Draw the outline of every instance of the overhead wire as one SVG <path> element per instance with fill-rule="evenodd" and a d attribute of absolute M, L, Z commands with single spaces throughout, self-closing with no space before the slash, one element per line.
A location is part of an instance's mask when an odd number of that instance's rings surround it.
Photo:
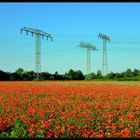
<path fill-rule="evenodd" d="M 78 38 L 58 38 L 54 41 L 56 41 L 55 45 L 44 41 L 42 42 L 42 46 L 41 50 L 43 51 L 46 50 L 46 53 L 43 52 L 41 58 L 42 59 L 47 60 L 47 59 L 51 60 L 51 56 L 59 56 L 59 58 L 63 58 L 64 54 L 67 58 L 70 56 L 75 55 L 77 58 L 77 53 L 85 54 L 86 56 L 86 50 L 78 48 L 76 50 L 76 45 L 78 45 L 82 39 Z M 10 52 L 11 50 L 8 48 L 11 47 L 12 51 L 17 52 L 14 55 L 15 57 L 18 52 L 22 52 L 19 54 L 31 54 L 29 53 L 33 51 L 34 51 L 34 40 L 33 43 L 30 39 L 33 37 L 24 37 L 24 39 L 20 39 L 23 37 L 20 37 L 12 35 L 10 36 L 9 34 L 9 37 L 3 38 L 5 39 L 0 38 L 0 48 L 7 46 L 7 52 Z M 138 39 L 129 39 L 129 37 L 125 37 L 125 39 L 120 40 L 116 38 L 108 44 L 107 45 L 108 49 L 107 47 L 108 54 L 109 52 L 122 53 L 138 53 L 140 52 L 140 48 L 136 46 L 140 46 L 140 41 L 139 43 Z M 9 60 L 8 58 L 0 61 L 4 63 L 14 62 L 19 63 L 26 63 L 27 65 L 32 64 L 33 64 L 34 59 L 33 57 L 33 60 L 29 60 L 28 57 L 24 58 L 24 60 L 22 59 L 18 59 L 14 57 Z M 93 41 L 89 39 L 84 39 L 88 42 L 93 42 L 98 47 L 98 51 L 95 52 L 99 52 L 103 51 L 102 45 L 102 41 L 96 39 L 99 39 L 97 38 L 95 39 L 93 39 Z M 129 47 L 120 47 L 121 43 L 123 45 L 128 45 Z M 115 45 L 113 46 L 119 45 L 119 47 L 110 47 L 111 45 Z M 58 46 L 57 47 L 57 42 L 59 43 L 59 42 L 63 44 Z M 135 47 L 130 47 L 130 46 L 134 45 Z M 46 47 L 45 49 L 45 45 L 46 43 Z M 117 37 L 120 38 L 120 37 L 121 36 Z M 32 51 L 31 51 L 31 47 L 32 49 Z M 30 43 L 31 45 L 28 44 Z M 72 46 L 71 44 L 72 42 Z M 13 46 L 15 47 L 12 47 Z M 25 47 L 22 47 L 23 46 Z"/>
<path fill-rule="evenodd" d="M 17 49 L 15 50 L 20 52 L 21 51 L 23 52 L 24 50 L 28 50 L 29 48 L 28 42 L 26 42 L 30 40 L 30 38 L 25 38 L 27 39 L 25 44 L 23 44 L 23 41 L 25 42 L 25 40 L 20 40 L 22 39 L 20 38 L 18 38 L 13 35 L 9 35 L 8 37 L 10 38 L 5 38 L 5 42 L 3 46 L 2 43 L 4 43 L 0 41 L 0 48 L 5 47 L 5 45 L 10 47 L 11 46 L 13 45 L 15 47 L 10 49 Z M 63 41 L 63 42 L 67 47 L 61 46 L 57 47 L 57 46 L 50 45 L 53 46 L 53 49 L 49 48 L 49 47 L 47 48 L 50 54 L 51 53 L 65 52 L 67 51 L 69 52 L 73 47 L 73 50 L 75 46 L 69 45 L 70 43 L 70 42 L 75 41 L 76 41 L 75 44 L 76 46 L 76 42 L 79 42 L 76 40 L 81 40 L 78 38 L 70 39 L 66 39 L 62 38 L 64 39 L 58 39 L 55 41 Z M 140 49 L 140 48 L 123 48 L 117 47 L 119 48 L 109 48 L 108 51 L 118 51 L 122 52 L 123 51 L 125 52 L 134 51 L 134 52 Z M 116 44 L 122 44 L 131 45 L 134 44 L 132 45 L 136 44 L 134 45 L 140 44 L 140 42 L 132 41 L 134 42 L 130 41 L 111 41 L 111 43 L 110 41 L 111 45 Z M 102 44 L 102 42 L 100 41 L 94 41 L 94 45 L 95 43 L 96 45 L 99 44 L 100 48 L 101 48 Z M 25 46 L 23 47 L 18 47 L 21 45 L 25 45 L 26 43 L 26 48 Z M 103 49 L 101 49 L 97 49 L 100 51 Z M 73 53 L 76 53 L 76 51 L 73 51 Z M 32 44 L 34 45 L 34 41 Z M 1 37 L 0 40 L 2 40 Z M 15 39 L 15 41 L 12 40 Z M 43 49 L 45 48 L 40 48 Z M 54 50 L 55 47 L 55 52 Z M 7 51 L 9 50 L 8 48 Z M 69 47 L 67 46 L 71 46 Z"/>

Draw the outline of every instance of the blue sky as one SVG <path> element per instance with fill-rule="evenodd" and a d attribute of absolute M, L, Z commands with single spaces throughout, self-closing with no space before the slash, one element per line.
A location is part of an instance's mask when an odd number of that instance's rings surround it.
<path fill-rule="evenodd" d="M 53 42 L 42 40 L 41 45 L 41 71 L 47 71 L 53 73 L 56 71 L 60 73 L 66 73 L 69 69 L 80 70 L 85 74 L 87 69 L 86 60 L 86 49 L 76 47 L 81 41 L 88 42 L 94 44 L 99 51 L 91 51 L 91 71 L 96 73 L 97 71 L 102 69 L 102 51 L 103 45 L 102 41 L 98 37 L 99 32 L 100 32 L 109 36 L 112 42 L 107 43 L 108 53 L 107 51 L 108 59 L 108 63 L 109 71 L 118 72 L 124 71 L 128 68 L 135 69 L 140 69 L 140 17 L 140 3 L 49 3 L 0 3 L 0 32 L 0 69 L 6 71 L 12 72 L 20 67 L 26 70 L 35 70 L 35 66 L 34 62 L 35 58 L 34 54 L 35 52 L 35 38 L 30 35 L 26 36 L 26 33 L 20 34 L 20 30 L 23 26 L 28 27 L 40 29 L 46 32 L 51 34 L 53 37 Z"/>

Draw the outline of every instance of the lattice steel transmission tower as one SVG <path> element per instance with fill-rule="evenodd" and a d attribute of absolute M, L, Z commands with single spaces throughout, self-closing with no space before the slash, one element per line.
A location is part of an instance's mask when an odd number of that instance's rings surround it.
<path fill-rule="evenodd" d="M 90 57 L 90 51 L 92 50 L 96 51 L 94 50 L 97 50 L 95 46 L 96 45 L 93 45 L 89 43 L 86 43 L 82 42 L 77 46 L 83 48 L 87 48 L 87 73 L 88 75 L 91 71 Z"/>
<path fill-rule="evenodd" d="M 111 38 L 103 34 L 99 33 L 98 37 L 103 40 L 103 54 L 102 67 L 102 73 L 104 76 L 107 75 L 109 70 L 108 69 L 108 64 L 107 57 L 107 53 L 106 42 L 109 41 L 110 43 L 111 40 L 109 39 Z"/>
<path fill-rule="evenodd" d="M 26 31 L 26 35 L 28 35 L 28 33 L 32 33 L 32 36 L 35 35 L 35 70 L 36 74 L 35 77 L 40 78 L 41 74 L 40 76 L 41 70 L 41 36 L 43 40 L 45 36 L 48 41 L 48 38 L 50 38 L 52 42 L 52 38 L 51 34 L 49 34 L 41 30 L 32 28 L 22 27 L 24 28 L 21 28 L 20 32 L 22 35 L 22 31 Z"/>

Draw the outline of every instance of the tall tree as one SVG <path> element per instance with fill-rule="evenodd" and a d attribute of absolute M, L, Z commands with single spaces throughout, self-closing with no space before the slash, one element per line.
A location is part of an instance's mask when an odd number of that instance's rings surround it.
<path fill-rule="evenodd" d="M 102 79 L 103 78 L 102 74 L 100 70 L 98 70 L 97 73 L 97 79 Z"/>

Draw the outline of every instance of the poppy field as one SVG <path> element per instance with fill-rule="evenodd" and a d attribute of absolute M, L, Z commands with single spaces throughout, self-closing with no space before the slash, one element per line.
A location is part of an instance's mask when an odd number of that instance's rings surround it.
<path fill-rule="evenodd" d="M 33 82 L 0 82 L 0 137 L 23 138 L 29 137 L 44 138 L 105 138 L 112 137 L 123 138 L 127 137 L 136 138 L 140 138 L 140 82 L 129 82 L 125 83 L 117 82 L 101 82 L 79 81 L 35 81 Z"/>

